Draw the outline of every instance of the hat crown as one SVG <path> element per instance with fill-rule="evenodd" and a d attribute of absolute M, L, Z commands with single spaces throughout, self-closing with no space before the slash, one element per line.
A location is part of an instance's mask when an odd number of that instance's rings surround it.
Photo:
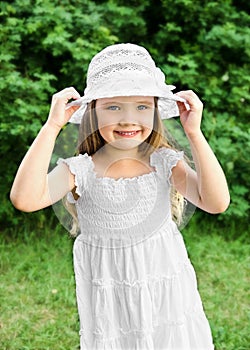
<path fill-rule="evenodd" d="M 114 79 L 117 75 L 121 75 L 130 73 L 135 74 L 141 73 L 145 74 L 150 77 L 154 78 L 155 74 L 156 67 L 155 63 L 147 50 L 144 48 L 134 44 L 115 44 L 107 47 L 97 54 L 91 61 L 88 69 L 87 78 L 87 85 L 91 86 L 99 84 L 102 84 L 103 81 Z"/>
<path fill-rule="evenodd" d="M 156 66 L 154 61 L 148 51 L 143 47 L 133 44 L 127 43 L 125 44 L 116 44 L 107 47 L 95 55 L 90 62 L 87 74 L 87 84 L 83 95 L 79 100 L 71 102 L 68 106 L 77 105 L 81 106 L 71 117 L 70 122 L 76 123 L 80 123 L 84 112 L 87 108 L 87 104 L 94 100 L 102 98 L 108 98 L 122 96 L 151 96 L 158 97 L 158 106 L 162 120 L 173 116 L 177 116 L 179 112 L 175 101 L 185 101 L 172 93 L 174 86 L 165 84 L 165 76 L 161 69 Z"/>

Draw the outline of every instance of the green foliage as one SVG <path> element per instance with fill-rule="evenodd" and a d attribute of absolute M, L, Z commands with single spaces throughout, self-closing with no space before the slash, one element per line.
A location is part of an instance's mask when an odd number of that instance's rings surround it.
<path fill-rule="evenodd" d="M 131 1 L 116 0 L 101 0 L 97 1 L 83 0 L 42 1 L 38 0 L 15 0 L 10 2 L 2 1 L 0 5 L 0 40 L 1 44 L 0 57 L 0 96 L 1 100 L 0 129 L 1 142 L 0 147 L 2 173 L 0 186 L 1 202 L 0 215 L 4 225 L 23 222 L 23 214 L 18 215 L 9 202 L 8 195 L 15 172 L 24 154 L 48 115 L 51 94 L 67 86 L 75 86 L 82 94 L 88 65 L 94 54 L 107 45 L 119 42 L 132 42 L 144 45 L 151 52 L 157 63 L 165 72 L 169 83 L 177 86 L 177 90 L 184 89 L 193 89 L 204 102 L 203 131 L 225 170 L 230 188 L 232 203 L 229 210 L 220 217 L 228 223 L 233 220 L 247 221 L 249 195 L 247 190 L 249 181 L 249 125 L 250 99 L 249 88 L 250 22 L 249 9 L 244 1 L 175 0 L 162 0 L 156 4 L 150 0 Z M 36 220 L 44 222 L 43 214 L 37 214 Z"/>

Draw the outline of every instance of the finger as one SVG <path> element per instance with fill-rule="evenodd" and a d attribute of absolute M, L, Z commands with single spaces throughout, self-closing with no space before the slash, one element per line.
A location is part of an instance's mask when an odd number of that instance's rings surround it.
<path fill-rule="evenodd" d="M 188 91 L 181 91 L 176 94 L 177 95 L 181 97 L 186 99 L 186 100 L 192 109 L 193 108 L 198 109 L 202 109 L 203 105 L 203 104 L 197 95 L 191 90 L 186 90 Z"/>
<path fill-rule="evenodd" d="M 72 87 L 68 88 L 69 95 L 70 94 L 71 94 L 71 98 L 74 99 L 79 99 L 81 97 L 77 90 L 75 88 Z"/>
<path fill-rule="evenodd" d="M 72 87 L 68 87 L 60 91 L 63 92 L 74 92 L 78 94 L 77 90 L 73 87 L 71 86 Z"/>
<path fill-rule="evenodd" d="M 73 88 L 65 88 L 65 89 L 55 94 L 53 97 L 56 100 L 60 100 L 65 104 L 69 103 L 67 102 L 73 99 L 74 100 L 76 100 L 80 98 L 80 94 Z"/>
<path fill-rule="evenodd" d="M 80 107 L 81 106 L 69 106 L 69 108 L 67 104 L 65 110 L 70 112 L 72 114 L 77 111 Z"/>
<path fill-rule="evenodd" d="M 80 95 L 74 87 L 70 87 L 66 88 L 56 93 L 55 96 L 66 96 L 71 95 L 75 96 L 80 97 Z"/>
<path fill-rule="evenodd" d="M 187 111 L 185 104 L 185 103 L 177 101 L 177 104 L 179 111 L 180 116 L 182 113 Z"/>

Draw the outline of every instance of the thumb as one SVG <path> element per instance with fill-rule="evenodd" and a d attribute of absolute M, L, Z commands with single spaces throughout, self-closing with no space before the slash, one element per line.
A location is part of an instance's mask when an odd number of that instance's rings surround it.
<path fill-rule="evenodd" d="M 176 101 L 179 110 L 179 114 L 181 115 L 188 110 L 184 102 L 177 101 L 177 103 Z"/>

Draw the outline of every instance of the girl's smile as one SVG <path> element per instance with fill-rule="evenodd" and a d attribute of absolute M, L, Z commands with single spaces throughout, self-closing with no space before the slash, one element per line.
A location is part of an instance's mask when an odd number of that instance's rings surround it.
<path fill-rule="evenodd" d="M 117 133 L 119 136 L 127 138 L 132 138 L 138 135 L 141 131 L 141 130 L 125 131 L 117 131 L 119 130 L 113 132 Z"/>

